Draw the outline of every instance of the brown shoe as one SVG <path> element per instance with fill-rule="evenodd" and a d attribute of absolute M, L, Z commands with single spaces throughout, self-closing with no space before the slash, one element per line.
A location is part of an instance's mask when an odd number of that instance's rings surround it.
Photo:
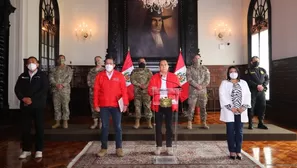
<path fill-rule="evenodd" d="M 107 149 L 101 149 L 97 154 L 98 157 L 102 157 L 106 155 L 107 153 Z"/>
<path fill-rule="evenodd" d="M 116 153 L 118 157 L 123 157 L 124 155 L 122 148 L 118 148 L 117 150 L 116 148 Z"/>

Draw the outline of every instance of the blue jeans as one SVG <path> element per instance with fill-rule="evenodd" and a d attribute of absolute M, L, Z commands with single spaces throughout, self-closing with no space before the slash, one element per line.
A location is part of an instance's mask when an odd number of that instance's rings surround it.
<path fill-rule="evenodd" d="M 101 148 L 103 149 L 107 149 L 108 138 L 109 130 L 109 119 L 111 114 L 112 118 L 112 119 L 114 127 L 116 134 L 115 139 L 116 137 L 116 149 L 121 148 L 122 148 L 122 135 L 121 120 L 122 114 L 119 109 L 120 108 L 110 107 L 103 107 L 101 108 L 100 109 L 100 115 L 102 123 L 101 136 Z"/>
<path fill-rule="evenodd" d="M 234 115 L 234 122 L 228 122 L 226 123 L 227 133 L 227 140 L 229 152 L 232 152 L 241 153 L 242 144 L 243 138 L 243 134 L 242 130 L 243 128 L 243 124 L 241 121 L 241 115 Z"/>

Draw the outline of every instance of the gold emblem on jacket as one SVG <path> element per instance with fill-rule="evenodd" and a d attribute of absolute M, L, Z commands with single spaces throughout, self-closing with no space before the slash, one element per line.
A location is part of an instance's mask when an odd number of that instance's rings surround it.
<path fill-rule="evenodd" d="M 161 98 L 160 101 L 160 106 L 163 107 L 171 107 L 172 105 L 172 99 L 165 97 L 163 98 Z"/>

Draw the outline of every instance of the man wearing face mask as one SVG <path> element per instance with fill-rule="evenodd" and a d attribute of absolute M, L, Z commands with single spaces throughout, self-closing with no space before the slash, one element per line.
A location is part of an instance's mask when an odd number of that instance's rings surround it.
<path fill-rule="evenodd" d="M 258 124 L 258 128 L 261 129 L 268 129 L 268 128 L 263 122 L 265 114 L 266 107 L 266 103 L 265 92 L 267 90 L 267 86 L 269 82 L 269 78 L 267 73 L 265 69 L 261 67 L 259 67 L 259 57 L 255 56 L 253 56 L 251 60 L 251 66 L 247 71 L 246 69 L 245 74 L 247 77 L 247 81 L 249 85 L 251 93 L 252 100 L 251 103 L 251 110 L 250 108 L 248 112 L 249 120 L 249 129 L 253 129 L 253 123 L 252 121 L 255 111 L 257 111 L 259 123 Z"/>
<path fill-rule="evenodd" d="M 90 70 L 87 77 L 87 82 L 89 89 L 89 99 L 92 112 L 92 117 L 94 122 L 92 126 L 90 126 L 90 129 L 95 129 L 97 126 L 100 130 L 101 128 L 101 121 L 99 113 L 98 114 L 95 110 L 94 112 L 93 101 L 93 97 L 94 81 L 98 73 L 104 70 L 103 65 L 102 59 L 101 56 L 96 56 L 94 59 L 96 67 L 90 69 Z"/>
<path fill-rule="evenodd" d="M 189 92 L 188 105 L 189 103 L 188 116 L 188 124 L 187 128 L 192 130 L 192 123 L 194 112 L 196 106 L 197 104 L 200 108 L 200 118 L 202 123 L 200 128 L 209 129 L 209 127 L 206 122 L 207 118 L 206 106 L 207 104 L 207 91 L 206 87 L 209 85 L 210 81 L 210 73 L 208 69 L 200 64 L 200 58 L 201 58 L 200 54 L 196 54 L 193 59 L 193 63 L 187 70 L 186 76 L 188 81 L 190 85 Z"/>
<path fill-rule="evenodd" d="M 63 122 L 63 128 L 68 128 L 68 122 L 70 113 L 69 108 L 70 96 L 71 88 L 70 83 L 72 79 L 73 74 L 73 70 L 68 66 L 65 63 L 66 59 L 64 55 L 60 55 L 57 61 L 58 62 L 58 66 L 52 69 L 50 75 L 49 74 L 50 83 L 52 87 L 53 97 L 53 101 L 55 113 L 55 119 L 56 123 L 51 127 L 54 129 L 60 127 L 60 121 L 62 118 Z"/>
<path fill-rule="evenodd" d="M 151 123 L 152 113 L 150 108 L 151 104 L 151 99 L 148 93 L 147 88 L 150 80 L 152 76 L 152 72 L 147 68 L 145 67 L 146 63 L 145 59 L 144 58 L 140 58 L 138 62 L 140 67 L 133 70 L 130 78 L 131 82 L 134 86 L 134 101 L 136 117 L 134 128 L 137 129 L 139 128 L 140 124 L 141 113 L 142 105 L 143 103 L 145 117 L 147 120 L 147 127 L 151 129 L 153 128 Z"/>
<path fill-rule="evenodd" d="M 23 151 L 19 157 L 20 159 L 24 159 L 31 155 L 31 142 L 32 144 L 31 138 L 30 131 L 31 133 L 32 119 L 34 122 L 36 136 L 35 134 L 35 148 L 36 152 L 35 154 L 35 158 L 42 158 L 44 129 L 43 125 L 44 123 L 43 119 L 44 115 L 44 110 L 46 105 L 47 93 L 49 85 L 47 75 L 38 69 L 39 65 L 37 59 L 34 57 L 29 57 L 27 61 L 27 65 L 28 71 L 26 71 L 19 76 L 17 82 L 15 86 L 15 93 L 17 97 L 20 101 L 21 118 L 22 134 L 22 151 Z"/>
<path fill-rule="evenodd" d="M 116 153 L 118 157 L 123 157 L 124 155 L 122 148 L 122 131 L 121 124 L 122 112 L 126 112 L 129 103 L 125 77 L 121 72 L 114 70 L 115 64 L 113 58 L 107 56 L 105 62 L 105 71 L 101 71 L 96 77 L 94 85 L 94 108 L 96 112 L 100 113 L 100 117 L 102 122 L 101 141 L 101 150 L 97 154 L 97 156 L 102 157 L 107 154 L 109 125 L 109 119 L 111 115 L 116 134 L 115 138 L 116 142 Z M 122 97 L 123 108 L 122 111 L 120 110 L 119 101 Z"/>

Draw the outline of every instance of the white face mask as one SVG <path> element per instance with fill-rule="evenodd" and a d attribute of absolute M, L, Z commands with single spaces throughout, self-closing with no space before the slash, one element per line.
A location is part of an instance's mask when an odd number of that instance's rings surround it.
<path fill-rule="evenodd" d="M 35 71 L 37 67 L 38 66 L 34 63 L 31 63 L 27 65 L 27 68 L 31 71 Z"/>
<path fill-rule="evenodd" d="M 107 72 L 111 72 L 114 68 L 114 66 L 109 64 L 105 65 L 105 68 Z"/>
<path fill-rule="evenodd" d="M 238 73 L 237 72 L 233 72 L 229 74 L 230 78 L 233 79 L 237 79 L 238 75 Z"/>

